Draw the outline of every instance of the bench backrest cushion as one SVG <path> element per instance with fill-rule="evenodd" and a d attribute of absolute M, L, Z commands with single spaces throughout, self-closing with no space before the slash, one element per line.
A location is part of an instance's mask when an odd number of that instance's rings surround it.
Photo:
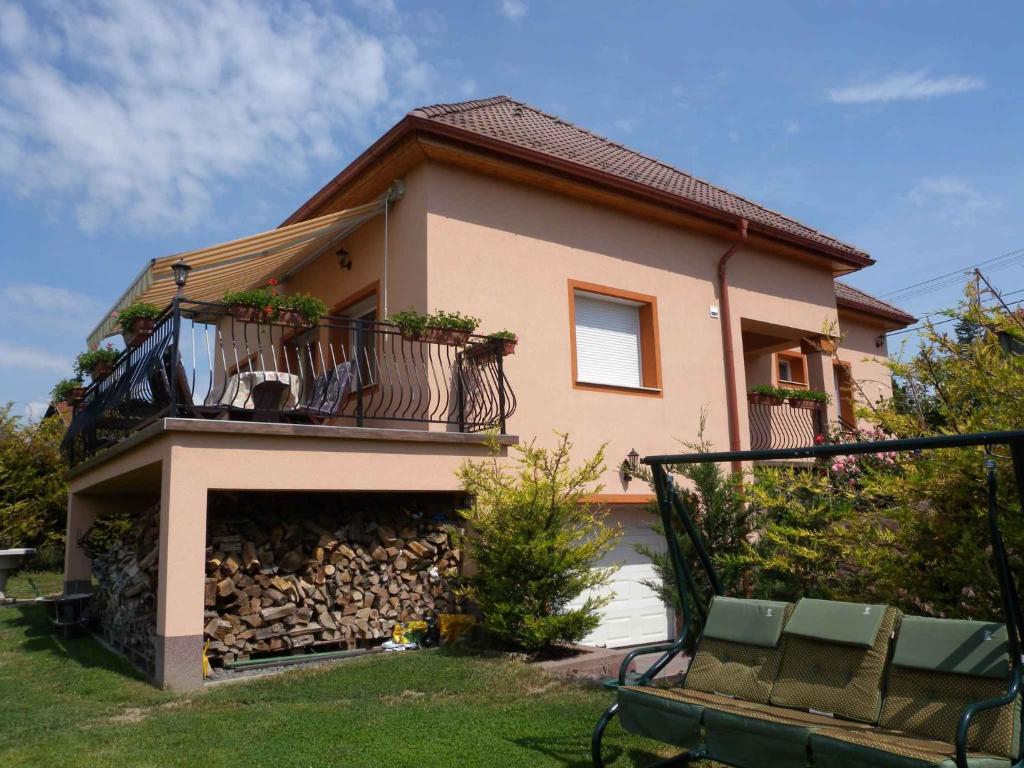
<path fill-rule="evenodd" d="M 1001 697 L 1007 690 L 1009 675 L 1009 647 L 1006 627 L 1002 624 L 905 616 L 897 638 L 880 725 L 929 738 L 953 743 L 961 713 L 969 702 Z M 1019 696 L 1014 704 L 976 714 L 968 733 L 968 748 L 1016 759 L 1020 741 L 1020 720 L 1021 700 Z"/>
<path fill-rule="evenodd" d="M 714 597 L 707 621 L 685 679 L 684 687 L 693 690 L 730 695 L 751 702 L 767 704 L 782 656 L 781 648 L 783 627 L 793 608 L 792 604 L 783 602 Z"/>
<path fill-rule="evenodd" d="M 827 601 L 804 598 L 798 602 L 792 617 L 784 629 L 784 651 L 779 673 L 769 700 L 775 705 L 827 712 L 850 719 L 871 723 L 877 722 L 882 704 L 882 683 L 892 636 L 900 617 L 899 611 L 888 606 Z"/>

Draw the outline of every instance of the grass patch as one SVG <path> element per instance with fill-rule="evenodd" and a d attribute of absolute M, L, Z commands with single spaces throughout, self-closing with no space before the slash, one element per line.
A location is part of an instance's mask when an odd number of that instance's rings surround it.
<path fill-rule="evenodd" d="M 30 599 L 62 592 L 63 588 L 63 572 L 56 570 L 40 570 L 38 571 L 18 571 L 9 577 L 4 591 L 6 596 L 21 599 Z"/>
<path fill-rule="evenodd" d="M 241 765 L 270 765 L 280 768 L 320 765 L 415 767 L 466 765 L 583 768 L 590 766 L 589 739 L 595 721 L 612 697 L 601 688 L 554 681 L 532 666 L 502 658 L 482 658 L 435 651 L 373 657 L 185 694 L 162 693 L 138 678 L 128 665 L 86 636 L 66 641 L 51 633 L 44 613 L 37 605 L 0 609 L 0 690 L 5 692 L 0 714 L 0 766 L 190 766 L 236 768 Z M 605 754 L 610 767 L 643 766 L 672 753 L 671 748 L 627 735 L 613 722 L 605 737 Z"/>

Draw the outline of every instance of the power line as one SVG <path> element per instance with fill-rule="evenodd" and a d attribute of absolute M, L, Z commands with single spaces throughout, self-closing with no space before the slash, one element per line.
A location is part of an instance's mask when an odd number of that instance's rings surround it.
<path fill-rule="evenodd" d="M 900 335 L 917 331 L 928 326 L 928 323 L 921 322 L 910 327 L 889 332 L 885 335 L 888 337 Z M 952 317 L 930 324 L 933 328 L 951 322 L 962 319 L 958 317 Z M 1019 294 L 1024 293 L 1024 289 L 1020 289 L 1001 294 L 1003 298 Z M 1005 306 L 1009 307 L 1016 306 L 1024 303 L 1024 299 L 1020 299 Z M 923 317 L 922 321 L 930 317 L 941 314 L 941 311 L 937 311 Z"/>
<path fill-rule="evenodd" d="M 1024 260 L 1024 247 L 982 261 L 976 264 L 966 266 L 959 269 L 882 294 L 879 298 L 890 298 L 895 300 L 906 299 L 929 293 L 959 282 L 965 274 L 977 268 L 986 267 L 987 273 L 1012 266 L 1018 262 Z"/>

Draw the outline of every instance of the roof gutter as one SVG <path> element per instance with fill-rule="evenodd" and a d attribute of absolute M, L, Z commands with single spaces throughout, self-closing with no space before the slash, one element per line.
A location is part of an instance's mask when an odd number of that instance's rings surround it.
<path fill-rule="evenodd" d="M 741 451 L 738 396 L 736 389 L 736 373 L 730 304 L 729 300 L 728 263 L 748 237 L 748 220 L 740 219 L 737 228 L 737 239 L 720 258 L 718 264 L 719 299 L 720 307 L 720 321 L 722 337 L 730 451 Z M 741 469 L 739 462 L 733 462 L 733 471 L 737 472 Z"/>
<path fill-rule="evenodd" d="M 294 223 L 312 214 L 333 194 L 344 187 L 407 135 L 415 132 L 450 139 L 501 155 L 534 164 L 547 171 L 581 179 L 631 195 L 649 200 L 731 228 L 746 220 L 734 214 L 675 195 L 657 190 L 632 180 L 533 150 L 410 113 L 400 121 L 287 219 L 281 225 Z M 797 246 L 839 261 L 858 269 L 875 264 L 870 256 L 842 250 L 769 226 L 746 222 L 745 226 L 760 236 Z"/>

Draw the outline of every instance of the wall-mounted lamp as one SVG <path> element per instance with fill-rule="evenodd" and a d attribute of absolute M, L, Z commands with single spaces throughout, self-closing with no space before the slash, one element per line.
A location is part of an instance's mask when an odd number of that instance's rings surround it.
<path fill-rule="evenodd" d="M 174 281 L 177 288 L 177 295 L 181 296 L 187 281 L 188 275 L 192 268 L 191 266 L 185 263 L 183 259 L 178 259 L 180 260 L 172 265 L 172 269 Z"/>
<path fill-rule="evenodd" d="M 629 480 L 637 476 L 639 469 L 639 453 L 632 449 L 622 463 L 621 470 L 625 479 Z"/>
<path fill-rule="evenodd" d="M 337 252 L 337 259 L 340 268 L 350 270 L 352 267 L 352 263 L 348 252 L 342 246 Z"/>

